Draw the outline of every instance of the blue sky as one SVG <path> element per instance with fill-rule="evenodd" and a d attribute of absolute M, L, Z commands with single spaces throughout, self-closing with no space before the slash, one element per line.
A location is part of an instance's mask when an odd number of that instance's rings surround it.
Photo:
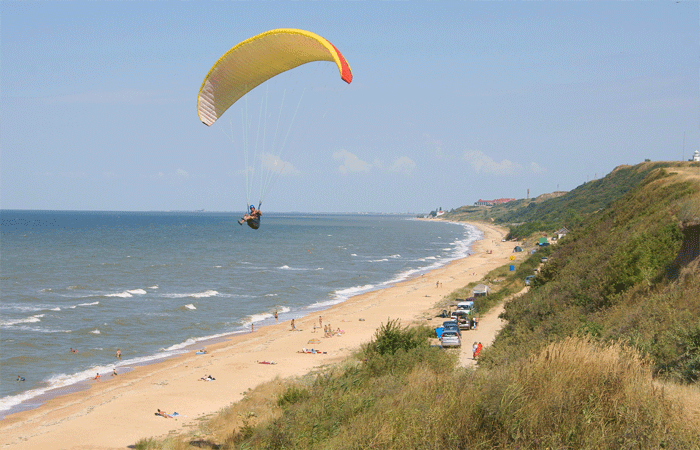
<path fill-rule="evenodd" d="M 273 28 L 299 28 L 315 32 L 332 42 L 346 57 L 355 75 L 351 85 L 342 82 L 334 65 L 319 62 L 320 70 L 303 68 L 274 82 L 301 90 L 303 102 L 296 115 L 286 111 L 293 130 L 280 158 L 285 166 L 264 199 L 263 210 L 279 212 L 427 212 L 438 207 L 449 209 L 484 199 L 525 196 L 572 189 L 621 165 L 650 160 L 686 160 L 698 146 L 700 135 L 700 3 L 688 1 L 622 2 L 245 2 L 229 1 L 207 2 L 5 2 L 0 2 L 0 207 L 13 209 L 241 211 L 247 201 L 243 153 L 237 140 L 235 104 L 212 128 L 201 124 L 196 113 L 197 94 L 206 73 L 223 53 L 240 41 Z M 307 82 L 309 91 L 296 87 Z"/>

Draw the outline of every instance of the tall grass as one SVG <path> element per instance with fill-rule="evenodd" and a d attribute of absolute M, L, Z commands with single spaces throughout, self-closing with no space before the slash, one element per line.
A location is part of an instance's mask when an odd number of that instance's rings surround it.
<path fill-rule="evenodd" d="M 374 353 L 370 359 L 375 365 L 362 362 L 366 354 L 360 354 L 340 366 L 317 375 L 312 383 L 287 384 L 286 391 L 308 390 L 308 395 L 295 396 L 292 402 L 268 402 L 277 412 L 267 420 L 220 438 L 216 448 L 364 449 L 369 448 L 395 449 L 418 448 L 449 449 L 538 449 L 542 448 L 565 449 L 698 448 L 700 433 L 696 423 L 686 421 L 692 402 L 680 401 L 680 395 L 666 395 L 665 390 L 653 382 L 647 362 L 632 348 L 617 344 L 601 345 L 584 338 L 569 338 L 548 346 L 538 353 L 501 368 L 475 370 L 456 367 L 456 354 L 424 346 L 383 354 Z"/>

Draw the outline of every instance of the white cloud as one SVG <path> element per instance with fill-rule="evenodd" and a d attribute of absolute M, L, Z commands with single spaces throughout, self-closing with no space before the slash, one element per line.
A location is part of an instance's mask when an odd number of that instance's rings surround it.
<path fill-rule="evenodd" d="M 442 142 L 436 139 L 432 138 L 429 134 L 425 133 L 424 136 L 426 144 L 433 153 L 437 160 L 441 160 L 446 159 L 450 156 L 443 150 Z"/>
<path fill-rule="evenodd" d="M 401 172 L 406 175 L 410 175 L 416 167 L 416 163 L 411 159 L 406 156 L 403 156 L 396 159 L 389 168 L 389 171 L 394 172 Z"/>
<path fill-rule="evenodd" d="M 373 165 L 360 159 L 355 155 L 345 150 L 341 150 L 333 153 L 333 158 L 338 161 L 342 161 L 338 169 L 341 173 L 358 172 L 369 172 Z M 375 160 L 375 164 L 382 164 Z"/>
<path fill-rule="evenodd" d="M 519 163 L 504 159 L 499 162 L 494 160 L 483 152 L 475 150 L 468 150 L 464 152 L 462 159 L 468 163 L 473 168 L 475 172 L 493 175 L 511 175 L 525 172 L 537 174 L 545 173 L 547 170 L 535 162 L 531 162 L 528 166 L 524 167 Z"/>
<path fill-rule="evenodd" d="M 542 167 L 538 164 L 534 162 L 531 162 L 530 165 L 530 171 L 537 174 L 546 172 L 546 169 Z"/>
<path fill-rule="evenodd" d="M 262 157 L 262 164 L 264 168 L 273 172 L 276 174 L 278 173 L 281 175 L 299 175 L 302 173 L 293 166 L 290 162 L 281 160 L 279 157 L 269 153 L 264 153 Z"/>
<path fill-rule="evenodd" d="M 183 178 L 189 178 L 189 173 L 182 169 L 177 169 L 176 174 L 178 177 Z"/>
<path fill-rule="evenodd" d="M 522 171 L 522 167 L 518 164 L 506 159 L 499 162 L 494 161 L 492 158 L 480 151 L 474 150 L 466 150 L 463 155 L 463 160 L 467 162 L 477 173 L 482 173 L 494 175 L 510 175 Z"/>

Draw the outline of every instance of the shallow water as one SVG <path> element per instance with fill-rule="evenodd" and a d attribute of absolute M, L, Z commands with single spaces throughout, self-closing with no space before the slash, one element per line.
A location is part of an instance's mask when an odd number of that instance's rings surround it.
<path fill-rule="evenodd" d="M 38 405 L 50 389 L 75 389 L 77 383 L 100 372 L 105 375 L 181 352 L 185 348 L 215 337 L 248 330 L 252 321 L 258 326 L 273 322 L 275 310 L 283 321 L 341 302 L 353 295 L 383 287 L 440 266 L 467 254 L 470 244 L 480 236 L 478 230 L 466 224 L 420 221 L 408 216 L 266 214 L 258 231 L 238 226 L 235 214 L 211 213 L 4 211 L 0 211 L 1 224 L 0 285 L 0 364 L 2 368 L 0 387 L 0 415 Z M 117 348 L 123 353 L 120 361 L 115 356 Z M 16 383 L 18 374 L 27 379 Z"/>

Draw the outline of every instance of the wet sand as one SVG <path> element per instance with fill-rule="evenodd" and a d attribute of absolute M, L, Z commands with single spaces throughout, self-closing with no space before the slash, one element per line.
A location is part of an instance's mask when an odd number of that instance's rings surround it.
<path fill-rule="evenodd" d="M 509 257 L 524 258 L 524 253 L 513 254 L 514 242 L 501 242 L 507 230 L 489 224 L 475 223 L 485 237 L 472 245 L 472 255 L 425 274 L 386 288 L 353 297 L 320 313 L 324 324 L 345 331 L 339 336 L 325 338 L 319 326 L 319 312 L 296 320 L 296 331 L 291 331 L 290 322 L 281 315 L 279 323 L 208 346 L 206 355 L 197 355 L 193 352 L 141 367 L 115 377 L 103 373 L 100 381 L 91 380 L 89 389 L 55 397 L 36 409 L 10 415 L 0 422 L 0 448 L 25 449 L 124 449 L 141 439 L 179 432 L 196 426 L 199 420 L 242 398 L 244 392 L 272 379 L 297 376 L 342 360 L 372 338 L 377 328 L 389 320 L 399 319 L 404 326 L 414 322 L 437 326 L 441 319 L 434 318 L 437 302 L 453 291 L 481 278 L 490 271 L 509 262 Z M 485 345 L 491 342 L 502 325 L 496 308 L 481 318 L 479 330 L 466 332 L 461 362 L 466 365 L 471 364 L 471 340 L 479 340 Z M 154 415 L 157 410 L 180 413 L 177 418 L 166 418 Z M 320 354 L 299 353 L 303 348 L 320 350 Z M 214 381 L 199 380 L 206 375 L 214 376 Z M 308 343 L 317 338 L 321 343 Z M 260 364 L 261 360 L 276 364 Z"/>

